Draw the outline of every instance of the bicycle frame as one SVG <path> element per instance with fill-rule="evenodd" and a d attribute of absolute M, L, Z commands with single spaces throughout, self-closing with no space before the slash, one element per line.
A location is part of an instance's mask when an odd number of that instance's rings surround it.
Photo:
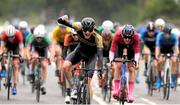
<path fill-rule="evenodd" d="M 126 64 L 127 63 L 123 62 L 121 71 L 120 80 L 121 87 L 123 88 L 127 87 L 128 89 L 128 74 L 126 69 L 127 67 L 126 68 Z M 120 87 L 120 86 L 119 85 L 119 87 Z"/>

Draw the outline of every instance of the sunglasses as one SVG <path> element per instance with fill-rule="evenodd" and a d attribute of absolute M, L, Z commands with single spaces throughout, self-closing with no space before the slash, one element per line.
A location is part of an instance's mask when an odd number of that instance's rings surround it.
<path fill-rule="evenodd" d="M 10 39 L 14 38 L 14 36 L 8 36 L 9 40 Z"/>
<path fill-rule="evenodd" d="M 94 29 L 83 29 L 84 32 L 88 32 L 87 31 L 91 33 L 93 30 Z"/>
<path fill-rule="evenodd" d="M 125 37 L 122 38 L 127 39 L 132 39 L 132 37 L 123 36 Z"/>
<path fill-rule="evenodd" d="M 40 39 L 41 41 L 42 37 L 37 37 L 35 38 L 39 40 Z"/>

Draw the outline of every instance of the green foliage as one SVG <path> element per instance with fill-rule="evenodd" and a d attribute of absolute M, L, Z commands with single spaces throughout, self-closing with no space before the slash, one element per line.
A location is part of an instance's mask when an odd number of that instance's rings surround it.
<path fill-rule="evenodd" d="M 73 16 L 76 20 L 80 21 L 83 17 L 88 16 L 94 17 L 97 23 L 97 24 L 101 24 L 103 20 L 109 19 L 114 21 L 118 21 L 123 24 L 126 23 L 136 24 L 143 20 L 148 19 L 154 19 L 158 17 L 164 17 L 169 19 L 178 20 L 180 17 L 180 0 L 178 4 L 173 1 L 179 1 L 177 0 L 0 0 L 0 20 L 10 20 L 16 17 L 19 17 L 20 19 L 24 19 L 34 23 L 42 22 L 45 23 L 50 20 L 56 20 L 60 15 L 62 9 L 64 9 L 66 14 L 67 13 Z"/>

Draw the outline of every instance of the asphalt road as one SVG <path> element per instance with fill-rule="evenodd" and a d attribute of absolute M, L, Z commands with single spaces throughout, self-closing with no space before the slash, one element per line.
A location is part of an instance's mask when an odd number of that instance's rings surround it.
<path fill-rule="evenodd" d="M 40 103 L 37 103 L 36 100 L 36 94 L 32 94 L 31 91 L 31 87 L 29 83 L 27 81 L 25 85 L 22 84 L 22 79 L 20 75 L 19 82 L 17 88 L 17 92 L 18 92 L 16 96 L 11 96 L 9 102 L 7 99 L 7 92 L 4 88 L 4 86 L 0 92 L 0 105 L 11 104 L 65 104 L 64 101 L 64 97 L 61 96 L 61 92 L 60 88 L 57 84 L 57 79 L 54 74 L 55 69 L 55 65 L 53 63 L 52 65 L 48 67 L 47 83 L 46 84 L 47 90 L 47 94 L 43 96 L 41 95 Z M 162 97 L 162 89 L 160 92 L 156 91 L 154 93 L 153 97 L 147 95 L 147 89 L 146 85 L 144 81 L 145 78 L 142 75 L 142 70 L 140 70 L 140 75 L 141 83 L 139 84 L 135 84 L 135 93 L 134 91 L 135 98 L 135 102 L 132 104 L 137 105 L 163 105 L 170 105 L 175 104 L 179 105 L 180 103 L 180 98 L 177 96 L 180 96 L 180 87 L 178 87 L 176 91 L 172 90 L 170 95 L 170 99 L 168 100 L 164 100 Z M 92 81 L 94 94 L 93 97 L 92 104 L 111 105 L 117 105 L 119 104 L 116 100 L 112 99 L 111 103 L 104 102 L 102 99 L 101 92 L 101 90 L 98 85 L 97 78 L 96 74 L 95 74 Z M 124 104 L 128 104 L 130 103 L 126 103 Z"/>

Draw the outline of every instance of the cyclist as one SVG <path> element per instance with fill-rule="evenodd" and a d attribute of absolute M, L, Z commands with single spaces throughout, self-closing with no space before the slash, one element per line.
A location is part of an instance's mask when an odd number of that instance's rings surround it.
<path fill-rule="evenodd" d="M 103 39 L 103 57 L 104 57 L 108 58 L 109 56 L 109 52 L 113 38 L 113 34 L 111 30 L 107 28 L 103 30 L 101 34 L 101 35 Z M 99 80 L 99 87 L 102 87 L 105 81 L 103 80 L 106 78 L 102 79 L 98 78 Z"/>
<path fill-rule="evenodd" d="M 127 56 L 129 60 L 134 59 L 135 59 L 136 63 L 137 63 L 136 67 L 138 68 L 139 59 L 140 53 L 140 45 L 138 33 L 136 33 L 134 27 L 132 25 L 128 25 L 128 24 L 124 26 L 122 30 L 120 29 L 116 32 L 113 40 L 109 54 L 110 62 L 114 59 L 114 56 L 116 51 L 117 45 L 118 47 L 118 56 L 120 60 L 122 58 L 122 54 L 124 49 L 127 49 Z M 128 97 L 127 97 L 129 102 L 133 102 L 134 100 L 133 92 L 134 90 L 134 81 L 135 67 L 133 62 L 129 62 L 131 63 L 128 63 L 129 75 L 129 92 Z M 119 79 L 120 79 L 119 77 L 121 69 L 120 70 L 121 66 L 120 63 L 114 63 L 115 68 L 114 79 L 114 91 L 113 96 L 115 99 L 120 96 L 119 95 L 120 93 L 119 88 L 122 88 L 118 86 L 121 84 L 120 83 Z"/>
<path fill-rule="evenodd" d="M 4 51 L 5 53 L 11 51 L 12 51 L 14 55 L 19 55 L 19 54 L 23 56 L 24 56 L 23 53 L 24 55 L 23 50 L 24 46 L 23 45 L 23 39 L 22 35 L 20 31 L 15 29 L 16 28 L 12 25 L 9 25 L 6 30 L 2 33 L 1 40 L 1 55 Z M 14 77 L 12 87 L 12 94 L 15 95 L 17 94 L 17 91 L 16 86 L 18 81 L 19 69 L 19 62 L 20 64 L 19 58 L 15 57 L 13 59 L 12 65 L 13 63 L 13 75 Z M 2 68 L 5 67 L 5 62 L 4 60 L 2 64 Z M 7 71 L 7 68 L 6 69 Z"/>
<path fill-rule="evenodd" d="M 140 33 L 140 37 L 144 44 L 143 48 L 143 52 L 146 54 L 150 54 L 151 53 L 155 54 L 155 47 L 156 37 L 158 33 L 156 29 L 155 30 L 155 26 L 153 22 L 149 22 L 147 25 L 146 31 L 144 31 L 141 35 Z M 149 61 L 150 55 L 144 55 L 145 61 L 145 67 L 144 76 L 147 76 L 147 72 L 148 66 L 147 68 Z"/>
<path fill-rule="evenodd" d="M 173 28 L 171 32 L 171 34 L 176 34 L 178 37 L 179 43 L 180 41 L 180 30 L 177 28 Z M 177 83 L 178 81 L 178 85 L 180 85 L 180 63 L 179 66 L 178 71 L 179 69 L 177 77 L 178 75 L 177 79 L 178 77 L 178 79 Z M 179 44 L 179 50 L 180 48 L 180 42 Z M 179 59 L 178 57 L 178 61 L 179 63 Z"/>
<path fill-rule="evenodd" d="M 71 80 L 72 76 L 70 75 L 68 75 L 70 71 L 71 72 L 72 65 L 74 65 L 78 63 L 83 59 L 86 63 L 86 68 L 95 68 L 96 57 L 96 53 L 98 55 L 99 67 L 102 68 L 103 66 L 103 45 L 102 38 L 99 34 L 94 31 L 95 26 L 95 22 L 93 18 L 89 17 L 87 17 L 83 18 L 81 22 L 74 22 L 72 23 L 68 21 L 68 17 L 66 14 L 58 19 L 58 23 L 63 24 L 70 27 L 75 29 L 77 31 L 80 43 L 78 45 L 73 52 L 72 52 L 67 56 L 63 65 L 64 70 L 65 72 L 65 74 L 68 80 Z M 89 80 L 88 78 L 89 84 L 90 95 L 92 96 L 91 83 L 91 79 L 93 75 L 93 71 L 89 71 L 88 74 Z M 70 103 L 70 87 L 69 83 L 67 87 L 67 95 L 65 101 L 66 103 Z"/>
<path fill-rule="evenodd" d="M 51 46 L 51 42 L 49 38 L 48 37 L 47 35 L 46 37 L 46 30 L 44 25 L 38 25 L 34 30 L 34 31 L 33 35 L 30 35 L 27 39 L 26 44 L 27 48 L 28 52 L 27 50 L 28 59 L 30 59 L 32 57 L 38 57 L 38 56 L 47 58 L 48 56 L 48 49 L 50 52 L 50 60 L 52 60 L 53 53 L 52 52 Z M 48 60 L 47 59 L 43 59 L 42 62 L 42 86 L 41 90 L 43 95 L 46 94 L 46 87 L 45 89 L 46 82 L 47 70 L 47 66 Z M 37 61 L 33 60 L 32 65 L 32 72 L 31 77 L 35 76 L 34 75 L 34 68 L 36 64 L 36 62 Z"/>
<path fill-rule="evenodd" d="M 171 78 L 172 76 L 171 83 L 171 88 L 174 88 L 174 83 L 176 76 L 176 65 L 177 61 L 176 60 L 178 59 L 176 59 L 179 52 L 178 44 L 178 42 L 179 44 L 177 35 L 171 33 L 172 27 L 168 24 L 166 24 L 163 30 L 163 32 L 159 33 L 157 37 L 155 51 L 155 55 L 156 59 L 154 63 L 155 63 L 155 75 L 157 79 L 155 85 L 158 90 L 161 86 L 161 79 L 160 75 L 159 70 L 161 70 L 163 65 L 164 60 L 162 56 L 159 56 L 161 53 L 164 54 L 170 53 L 176 55 L 171 57 L 172 66 L 171 70 L 172 70 Z"/>
<path fill-rule="evenodd" d="M 56 58 L 57 57 L 56 61 L 57 63 L 56 62 L 57 69 L 55 73 L 57 77 L 58 76 L 60 79 L 60 72 L 61 74 L 60 70 L 62 69 L 63 61 L 64 61 L 62 55 L 63 57 L 62 52 L 62 51 L 64 47 L 63 43 L 64 45 L 64 37 L 69 34 L 70 34 L 71 29 L 70 28 L 65 26 L 66 25 L 58 25 L 60 26 L 56 26 L 53 30 L 52 35 L 52 44 L 53 50 L 55 54 Z M 59 83 L 62 81 L 57 82 Z"/>
<path fill-rule="evenodd" d="M 24 52 L 28 52 L 26 50 L 26 48 L 25 43 L 28 36 L 31 35 L 31 32 L 28 26 L 28 23 L 25 21 L 20 21 L 19 24 L 19 29 L 22 34 L 23 38 L 23 43 L 25 47 L 24 48 Z M 25 68 L 22 66 L 26 66 L 23 64 L 21 64 L 21 68 Z M 25 55 L 26 57 L 28 56 L 26 55 Z M 22 73 L 23 75 L 23 70 Z M 26 54 L 28 53 L 24 53 Z M 26 62 L 28 62 L 27 60 Z M 27 66 L 28 68 L 28 65 Z M 28 77 L 29 77 L 29 76 L 28 75 Z M 29 78 L 28 79 L 29 81 Z"/>

